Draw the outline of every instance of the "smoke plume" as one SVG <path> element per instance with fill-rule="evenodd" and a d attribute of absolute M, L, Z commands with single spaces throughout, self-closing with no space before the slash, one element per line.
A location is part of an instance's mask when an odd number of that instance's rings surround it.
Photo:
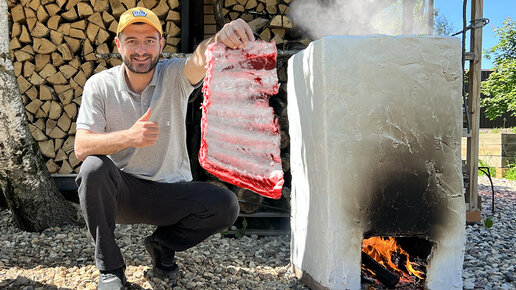
<path fill-rule="evenodd" d="M 292 1 L 290 8 L 290 15 L 296 23 L 296 25 L 309 34 L 312 39 L 318 39 L 325 36 L 334 35 L 363 35 L 380 34 L 397 35 L 402 34 L 402 17 L 412 17 L 412 21 L 413 25 L 411 34 L 423 34 L 428 33 L 428 29 L 425 12 L 426 0 L 418 1 L 414 7 L 414 14 L 410 15 L 403 15 L 401 1 L 396 0 L 299 0 L 297 1 Z"/>

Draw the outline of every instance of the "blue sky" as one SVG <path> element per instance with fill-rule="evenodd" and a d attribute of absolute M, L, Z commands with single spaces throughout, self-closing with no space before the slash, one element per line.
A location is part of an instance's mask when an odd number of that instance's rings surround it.
<path fill-rule="evenodd" d="M 507 17 L 511 17 L 512 20 L 516 20 L 516 0 L 484 0 L 484 6 L 483 13 L 485 18 L 489 18 L 490 22 L 487 26 L 483 28 L 483 48 L 488 49 L 494 46 L 498 43 L 498 38 L 494 36 L 493 27 L 503 27 L 503 22 Z M 458 31 L 462 30 L 462 14 L 463 0 L 435 0 L 435 9 L 440 9 L 440 14 L 445 16 L 448 20 L 456 29 Z M 492 68 L 492 61 L 484 58 L 482 60 L 482 69 L 488 69 Z M 468 11 L 467 16 L 468 26 L 471 19 L 469 9 L 473 0 L 468 0 Z M 466 47 L 467 51 L 469 51 L 469 40 L 467 40 Z"/>

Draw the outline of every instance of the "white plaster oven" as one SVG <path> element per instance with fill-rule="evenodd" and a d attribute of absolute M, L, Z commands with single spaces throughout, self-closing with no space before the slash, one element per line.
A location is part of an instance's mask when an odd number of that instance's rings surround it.
<path fill-rule="evenodd" d="M 427 266 L 425 286 L 431 289 L 462 289 L 462 272 L 465 237 L 465 214 L 460 147 L 462 128 L 462 76 L 460 39 L 447 37 L 387 36 L 366 36 L 362 37 L 328 37 L 311 43 L 308 48 L 290 58 L 288 65 L 288 112 L 291 143 L 292 203 L 291 262 L 298 276 L 312 288 L 343 289 L 359 289 L 361 285 L 361 243 L 365 236 L 421 237 L 433 243 Z"/>

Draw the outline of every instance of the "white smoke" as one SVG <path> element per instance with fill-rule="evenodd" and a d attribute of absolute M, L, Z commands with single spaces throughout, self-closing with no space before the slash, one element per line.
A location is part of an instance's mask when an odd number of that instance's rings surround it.
<path fill-rule="evenodd" d="M 390 0 L 298 0 L 292 2 L 290 8 L 290 15 L 299 27 L 309 34 L 312 39 L 318 39 L 325 36 L 334 35 L 363 35 L 380 34 L 397 35 L 402 34 L 402 1 Z M 417 15 L 405 15 L 405 17 L 412 17 L 413 26 L 411 34 L 424 34 L 429 32 L 425 12 L 425 7 L 426 1 L 416 0 L 415 11 Z"/>

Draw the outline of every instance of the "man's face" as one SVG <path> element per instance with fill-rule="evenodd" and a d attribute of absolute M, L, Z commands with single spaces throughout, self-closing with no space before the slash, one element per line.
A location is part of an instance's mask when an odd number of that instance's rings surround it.
<path fill-rule="evenodd" d="M 131 72 L 139 74 L 144 74 L 153 70 L 158 62 L 161 51 L 165 41 L 160 36 L 158 31 L 150 25 L 145 23 L 136 23 L 128 26 L 122 31 L 116 39 L 117 48 L 122 57 L 123 62 Z"/>

